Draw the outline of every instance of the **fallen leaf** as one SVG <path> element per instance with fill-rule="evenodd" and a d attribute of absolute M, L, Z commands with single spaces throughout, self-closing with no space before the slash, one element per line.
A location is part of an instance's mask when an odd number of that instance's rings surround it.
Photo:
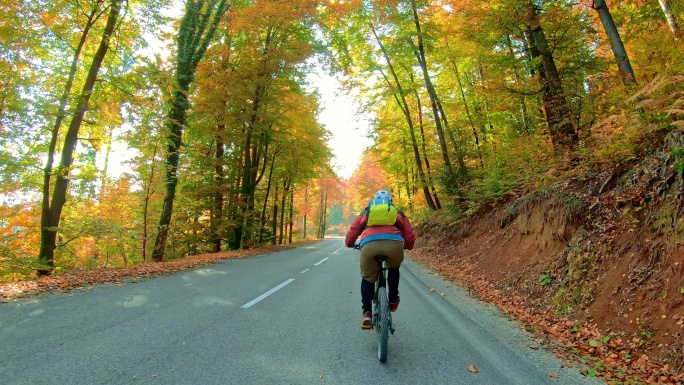
<path fill-rule="evenodd" d="M 436 291 L 435 288 L 431 288 L 430 287 L 429 292 L 435 292 Z"/>
<path fill-rule="evenodd" d="M 320 375 L 319 379 L 323 379 L 323 375 Z"/>
<path fill-rule="evenodd" d="M 473 364 L 472 364 L 468 366 L 468 370 L 473 373 L 478 373 L 479 371 L 479 369 Z"/>
<path fill-rule="evenodd" d="M 557 378 L 560 376 L 556 373 L 554 372 L 550 372 L 549 371 L 548 376 L 553 378 Z"/>
<path fill-rule="evenodd" d="M 441 291 L 440 296 L 445 296 L 446 295 L 443 291 L 442 293 Z"/>

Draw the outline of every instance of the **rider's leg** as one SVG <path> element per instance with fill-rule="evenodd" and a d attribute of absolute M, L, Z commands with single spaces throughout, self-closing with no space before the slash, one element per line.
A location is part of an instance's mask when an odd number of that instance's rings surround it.
<path fill-rule="evenodd" d="M 399 268 L 391 268 L 387 270 L 388 298 L 390 303 L 395 303 L 397 299 L 398 295 L 398 289 L 400 277 L 400 272 Z"/>
<path fill-rule="evenodd" d="M 370 253 L 367 245 L 374 242 L 369 242 L 361 248 L 360 263 L 360 269 L 362 281 L 361 284 L 361 292 L 363 313 L 361 327 L 364 329 L 371 329 L 371 318 L 372 304 L 375 288 L 374 288 L 378 273 L 378 265 L 374 258 L 374 254 Z"/>
<path fill-rule="evenodd" d="M 370 282 L 363 278 L 361 282 L 361 286 L 362 308 L 364 313 L 372 310 L 372 302 L 374 294 L 374 283 Z"/>

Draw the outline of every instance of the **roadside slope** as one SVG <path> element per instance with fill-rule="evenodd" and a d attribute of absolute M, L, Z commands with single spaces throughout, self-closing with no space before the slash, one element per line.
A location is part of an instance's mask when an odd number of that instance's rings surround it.
<path fill-rule="evenodd" d="M 628 378 L 649 382 L 676 383 L 684 381 L 681 371 L 684 363 L 684 253 L 680 246 L 684 228 L 681 204 L 684 199 L 684 181 L 678 167 L 677 149 L 684 148 L 684 134 L 675 130 L 667 136 L 662 147 L 641 161 L 616 171 L 591 174 L 582 170 L 551 188 L 535 191 L 481 212 L 463 226 L 451 226 L 438 216 L 418 228 L 418 243 L 414 258 L 440 274 L 458 283 L 483 300 L 498 304 L 504 312 L 513 314 L 525 324 L 527 330 L 553 337 L 551 345 L 559 354 L 570 355 L 594 364 L 590 374 L 621 381 Z"/>

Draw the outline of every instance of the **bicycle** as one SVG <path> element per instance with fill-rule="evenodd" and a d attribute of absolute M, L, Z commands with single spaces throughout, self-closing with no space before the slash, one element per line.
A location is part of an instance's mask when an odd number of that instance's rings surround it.
<path fill-rule="evenodd" d="M 388 345 L 389 333 L 394 334 L 395 330 L 391 315 L 387 290 L 387 279 L 386 275 L 387 269 L 386 264 L 387 256 L 379 255 L 374 258 L 379 262 L 378 276 L 375 283 L 375 292 L 373 301 L 372 318 L 372 329 L 375 329 L 378 336 L 378 360 L 383 363 L 386 362 L 388 353 Z M 360 249 L 360 245 L 356 244 L 353 249 Z"/>

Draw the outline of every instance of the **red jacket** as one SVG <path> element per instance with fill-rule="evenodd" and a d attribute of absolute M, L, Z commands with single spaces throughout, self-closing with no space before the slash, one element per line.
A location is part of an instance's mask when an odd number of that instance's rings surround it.
<path fill-rule="evenodd" d="M 409 250 L 413 249 L 415 241 L 415 235 L 408 219 L 402 213 L 398 213 L 395 225 L 389 226 L 370 226 L 366 227 L 367 219 L 367 212 L 364 212 L 355 219 L 352 224 L 346 235 L 345 242 L 345 246 L 349 247 L 353 247 L 357 239 L 360 235 L 360 243 L 362 244 L 366 241 L 385 239 L 397 239 L 399 235 L 404 240 L 404 248 Z"/>

